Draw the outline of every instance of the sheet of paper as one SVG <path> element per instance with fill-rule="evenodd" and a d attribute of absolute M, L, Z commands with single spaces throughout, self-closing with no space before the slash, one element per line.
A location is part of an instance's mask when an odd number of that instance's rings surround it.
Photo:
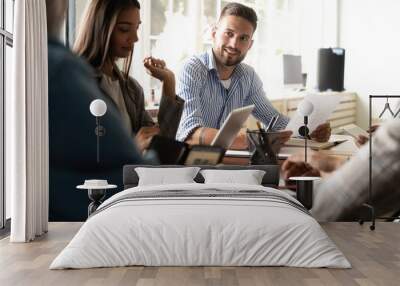
<path fill-rule="evenodd" d="M 248 158 L 252 155 L 251 154 L 248 150 L 233 150 L 229 149 L 231 150 L 227 150 L 225 154 L 226 157 L 244 158 Z M 284 159 L 286 159 L 292 155 L 293 154 L 282 152 L 281 152 L 277 154 L 279 160 Z"/>
<path fill-rule="evenodd" d="M 309 101 L 313 104 L 314 108 L 313 112 L 309 117 L 308 126 L 310 133 L 314 131 L 318 126 L 326 122 L 334 111 L 340 102 L 340 96 L 321 94 L 309 94 L 305 96 L 305 100 Z M 296 112 L 291 119 L 286 128 L 288 130 L 293 130 L 293 136 L 299 136 L 299 128 L 304 125 L 304 117 L 297 112 Z"/>

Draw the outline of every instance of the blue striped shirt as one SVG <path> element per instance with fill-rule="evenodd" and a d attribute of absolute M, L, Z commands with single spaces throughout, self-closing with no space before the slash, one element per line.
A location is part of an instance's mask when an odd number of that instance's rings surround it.
<path fill-rule="evenodd" d="M 184 65 L 178 79 L 177 95 L 185 100 L 185 104 L 179 127 L 177 132 L 176 139 L 183 142 L 193 131 L 196 127 L 206 127 L 219 129 L 231 111 L 237 108 L 249 105 L 254 104 L 253 116 L 262 122 L 267 125 L 273 116 L 279 114 L 267 98 L 261 81 L 253 68 L 243 63 L 238 64 L 231 76 L 231 83 L 229 89 L 225 89 L 219 78 L 212 49 L 198 56 L 191 57 Z M 281 114 L 276 124 L 276 129 L 284 129 L 290 120 Z"/>

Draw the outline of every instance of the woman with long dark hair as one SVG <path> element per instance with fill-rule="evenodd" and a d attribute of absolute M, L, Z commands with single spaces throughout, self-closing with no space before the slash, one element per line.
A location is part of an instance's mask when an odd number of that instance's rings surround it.
<path fill-rule="evenodd" d="M 89 4 L 83 18 L 73 50 L 88 61 L 97 71 L 97 77 L 100 87 L 107 96 L 111 97 L 116 105 L 125 124 L 135 137 L 141 151 L 146 148 L 151 138 L 161 130 L 163 131 L 163 136 L 174 138 L 180 119 L 184 101 L 175 95 L 175 76 L 166 66 L 165 62 L 151 57 L 144 59 L 144 66 L 149 74 L 163 82 L 162 97 L 158 117 L 159 129 L 145 110 L 143 89 L 137 81 L 128 75 L 132 60 L 134 45 L 138 40 L 138 30 L 141 23 L 140 14 L 140 3 L 136 0 L 92 0 Z M 123 60 L 122 69 L 119 68 L 117 63 L 119 59 Z"/>

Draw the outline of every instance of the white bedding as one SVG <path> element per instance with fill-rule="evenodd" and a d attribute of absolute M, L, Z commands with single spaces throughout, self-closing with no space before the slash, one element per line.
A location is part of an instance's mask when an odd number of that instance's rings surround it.
<path fill-rule="evenodd" d="M 49 269 L 107 267 L 113 267 L 133 265 L 158 266 L 278 266 L 350 268 L 350 264 L 341 252 L 329 238 L 317 222 L 310 215 L 289 203 L 285 203 L 273 197 L 279 196 L 284 198 L 289 202 L 300 204 L 294 199 L 280 191 L 260 186 L 248 185 L 214 184 L 177 184 L 173 185 L 140 187 L 129 189 L 115 195 L 100 206 L 98 213 L 88 219 L 73 239 L 52 263 Z M 144 194 L 137 192 L 156 191 L 164 192 L 170 190 L 190 191 L 199 193 L 233 191 L 262 191 L 273 199 L 237 197 L 233 196 L 221 197 L 196 197 L 186 196 L 178 197 L 126 199 L 116 203 L 119 199 Z"/>

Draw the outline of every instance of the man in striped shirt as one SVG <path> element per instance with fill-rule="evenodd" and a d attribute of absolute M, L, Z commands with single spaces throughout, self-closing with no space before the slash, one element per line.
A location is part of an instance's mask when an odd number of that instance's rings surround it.
<path fill-rule="evenodd" d="M 210 144 L 230 112 L 234 109 L 248 105 L 255 104 L 253 115 L 267 126 L 272 117 L 279 114 L 266 97 L 261 80 L 252 68 L 242 62 L 253 43 L 252 37 L 257 25 L 257 16 L 254 10 L 241 4 L 235 3 L 229 3 L 222 11 L 219 21 L 212 33 L 213 41 L 213 48 L 204 54 L 190 58 L 185 64 L 179 77 L 177 95 L 186 101 L 176 138 L 180 141 L 185 141 L 190 144 Z M 330 136 L 330 127 L 328 123 L 320 126 L 311 134 L 311 138 L 321 141 L 327 141 Z M 232 146 L 233 149 L 247 149 L 247 144 L 245 134 L 239 134 Z M 276 129 L 284 129 L 289 120 L 286 116 L 280 115 L 276 125 Z M 289 139 L 291 131 L 281 132 L 281 141 L 285 142 Z"/>

